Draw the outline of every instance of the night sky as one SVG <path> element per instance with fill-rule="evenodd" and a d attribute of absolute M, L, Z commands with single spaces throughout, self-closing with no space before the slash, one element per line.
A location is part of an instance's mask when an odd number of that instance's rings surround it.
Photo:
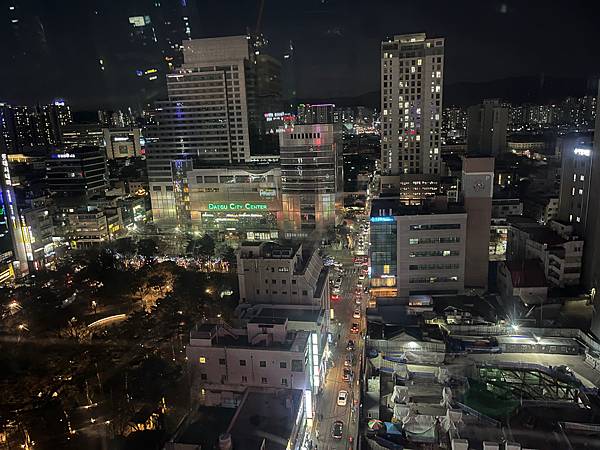
<path fill-rule="evenodd" d="M 379 89 L 379 49 L 381 40 L 394 34 L 425 31 L 430 36 L 446 37 L 446 84 L 467 81 L 486 81 L 518 76 L 544 74 L 548 76 L 586 78 L 600 73 L 600 29 L 598 25 L 599 1 L 549 1 L 523 0 L 502 2 L 491 0 L 456 1 L 442 0 L 418 1 L 388 0 L 318 0 L 282 1 L 266 0 L 261 29 L 271 42 L 271 54 L 281 58 L 288 41 L 294 41 L 297 87 L 299 98 L 326 98 L 358 95 Z M 127 16 L 142 13 L 152 2 L 145 0 L 32 0 L 21 3 L 22 31 L 18 39 L 3 25 L 0 29 L 0 53 L 3 63 L 0 72 L 0 100 L 30 104 L 62 96 L 77 108 L 110 107 L 131 104 L 136 97 L 154 98 L 164 95 L 163 83 L 155 83 L 140 95 L 141 88 L 132 68 L 150 66 L 155 56 L 127 46 Z M 247 27 L 253 28 L 257 18 L 258 0 L 188 0 L 189 7 L 195 8 L 197 22 L 192 24 L 192 37 L 206 37 L 245 33 Z M 0 20 L 6 21 L 5 12 L 11 2 L 0 0 Z M 107 61 L 106 72 L 100 72 L 98 64 L 99 56 Z"/>

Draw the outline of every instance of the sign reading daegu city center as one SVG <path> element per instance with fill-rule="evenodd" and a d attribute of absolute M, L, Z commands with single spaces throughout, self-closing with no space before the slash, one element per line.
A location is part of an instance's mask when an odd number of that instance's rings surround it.
<path fill-rule="evenodd" d="M 247 210 L 253 210 L 251 211 L 260 210 L 268 210 L 267 204 L 259 203 L 235 203 L 208 203 L 208 210 L 216 211 Z"/>

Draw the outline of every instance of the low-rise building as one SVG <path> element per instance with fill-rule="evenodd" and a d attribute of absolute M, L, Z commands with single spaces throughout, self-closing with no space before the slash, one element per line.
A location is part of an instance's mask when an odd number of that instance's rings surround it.
<path fill-rule="evenodd" d="M 497 283 L 499 291 L 502 297 L 506 299 L 510 299 L 519 296 L 526 305 L 536 304 L 541 304 L 547 299 L 548 285 L 544 271 L 538 260 L 526 260 L 521 262 L 509 261 L 500 263 L 497 274 Z"/>
<path fill-rule="evenodd" d="M 206 405 L 239 404 L 245 388 L 249 386 L 308 390 L 313 391 L 313 382 L 312 355 L 310 351 L 311 335 L 305 331 L 289 331 L 287 319 L 279 318 L 257 318 L 249 321 L 244 329 L 233 328 L 224 323 L 208 323 L 197 325 L 190 333 L 190 341 L 186 349 L 186 354 L 191 371 L 194 385 L 192 392 L 200 394 L 199 402 Z"/>
<path fill-rule="evenodd" d="M 192 412 L 183 420 L 175 434 L 165 445 L 165 450 L 188 450 L 204 448 L 212 448 L 246 450 L 254 450 L 262 448 L 272 450 L 299 450 L 305 447 L 308 437 L 307 421 L 313 416 L 309 414 L 311 405 L 305 391 L 294 389 L 247 388 L 244 393 L 237 408 L 218 408 L 202 407 L 196 412 Z"/>
<path fill-rule="evenodd" d="M 329 293 L 328 270 L 315 250 L 309 249 L 300 244 L 284 245 L 272 242 L 264 242 L 258 243 L 244 242 L 237 253 L 237 261 L 240 296 L 241 303 L 260 304 L 309 305 L 328 310 L 329 306 Z"/>
<path fill-rule="evenodd" d="M 65 228 L 65 239 L 72 248 L 86 248 L 106 242 L 110 239 L 109 222 L 108 224 L 107 216 L 104 211 L 93 207 L 74 209 L 66 213 L 67 219 L 67 225 Z"/>
<path fill-rule="evenodd" d="M 548 226 L 522 220 L 511 222 L 508 239 L 507 260 L 517 262 L 533 259 L 538 260 L 544 271 L 548 283 L 554 286 L 559 287 L 578 285 L 580 281 L 583 250 L 583 240 L 572 234 L 572 228 L 570 224 L 557 221 L 550 221 Z"/>
<path fill-rule="evenodd" d="M 505 218 L 509 216 L 517 216 L 523 214 L 523 204 L 520 199 L 516 198 L 492 198 L 492 219 Z"/>
<path fill-rule="evenodd" d="M 541 223 L 547 223 L 551 220 L 557 219 L 559 212 L 559 198 L 553 195 L 543 196 L 536 195 L 535 197 L 528 197 L 523 200 L 523 214 Z"/>

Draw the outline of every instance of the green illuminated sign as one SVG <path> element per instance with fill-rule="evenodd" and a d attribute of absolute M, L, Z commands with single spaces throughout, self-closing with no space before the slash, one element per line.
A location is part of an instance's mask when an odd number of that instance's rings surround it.
<path fill-rule="evenodd" d="M 217 211 L 221 210 L 223 211 L 228 210 L 226 211 L 235 210 L 268 210 L 267 204 L 251 203 L 208 203 L 208 210 Z"/>

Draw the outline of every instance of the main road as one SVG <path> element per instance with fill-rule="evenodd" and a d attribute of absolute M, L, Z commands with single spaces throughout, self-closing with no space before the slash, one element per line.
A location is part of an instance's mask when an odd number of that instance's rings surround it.
<path fill-rule="evenodd" d="M 332 354 L 331 358 L 333 365 L 328 371 L 323 391 L 318 400 L 316 427 L 319 439 L 313 440 L 313 445 L 322 450 L 340 449 L 355 449 L 358 429 L 358 415 L 360 400 L 361 361 L 363 357 L 364 343 L 364 316 L 366 301 L 366 295 L 360 294 L 361 304 L 356 303 L 355 291 L 357 286 L 359 268 L 355 268 L 352 263 L 344 265 L 345 272 L 342 276 L 342 283 L 340 291 L 340 300 L 332 303 L 334 314 L 331 329 L 333 337 Z M 352 364 L 350 368 L 354 374 L 350 381 L 344 381 L 343 376 L 345 360 L 352 354 Z M 343 430 L 341 439 L 333 438 L 332 433 L 332 428 L 335 421 L 343 421 Z M 348 392 L 348 398 L 345 406 L 338 405 L 338 393 L 343 390 Z M 355 351 L 347 351 L 348 340 L 355 341 Z M 353 334 L 350 329 L 353 323 L 358 323 L 360 331 Z M 353 314 L 357 307 L 360 311 L 360 319 L 353 318 Z"/>

